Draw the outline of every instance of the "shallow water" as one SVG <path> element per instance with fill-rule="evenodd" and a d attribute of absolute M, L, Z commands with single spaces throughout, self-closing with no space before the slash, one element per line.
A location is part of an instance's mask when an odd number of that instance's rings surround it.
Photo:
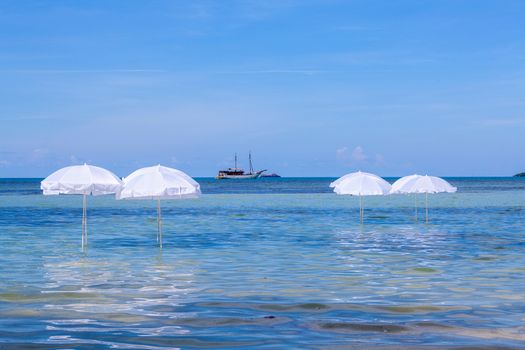
<path fill-rule="evenodd" d="M 80 251 L 81 198 L 77 196 L 44 197 L 38 193 L 38 180 L 0 180 L 0 349 L 23 348 L 123 348 L 150 349 L 173 348 L 366 348 L 370 349 L 515 348 L 525 348 L 525 180 L 508 178 L 450 179 L 459 189 L 459 193 L 429 196 L 431 222 L 424 224 L 424 208 L 419 208 L 419 222 L 414 222 L 414 196 L 366 197 L 365 224 L 358 223 L 358 199 L 333 195 L 327 187 L 331 179 L 272 179 L 238 182 L 200 179 L 205 196 L 197 200 L 163 201 L 164 247 L 161 252 L 156 243 L 156 204 L 148 201 L 116 201 L 110 196 L 88 198 L 89 246 L 85 253 Z M 424 205 L 424 196 L 418 197 L 420 207 Z"/>

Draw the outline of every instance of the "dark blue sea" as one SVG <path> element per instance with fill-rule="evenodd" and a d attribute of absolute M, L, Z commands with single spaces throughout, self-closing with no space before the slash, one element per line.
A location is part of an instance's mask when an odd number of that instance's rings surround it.
<path fill-rule="evenodd" d="M 429 196 L 429 223 L 424 223 L 424 196 L 395 195 L 365 198 L 365 223 L 360 224 L 358 198 L 331 194 L 329 178 L 274 178 L 238 181 L 204 178 L 199 180 L 204 195 L 198 199 L 163 201 L 164 244 L 161 250 L 157 243 L 156 203 L 148 201 L 116 201 L 112 195 L 88 198 L 89 246 L 81 251 L 82 198 L 78 196 L 42 196 L 39 190 L 39 179 L 0 179 L 0 349 L 249 349 L 525 349 L 525 178 L 448 178 L 459 192 Z M 415 219 L 416 202 L 419 218 Z"/>

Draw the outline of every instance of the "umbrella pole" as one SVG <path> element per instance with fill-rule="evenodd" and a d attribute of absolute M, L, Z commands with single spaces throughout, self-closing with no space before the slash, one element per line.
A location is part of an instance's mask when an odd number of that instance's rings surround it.
<path fill-rule="evenodd" d="M 159 243 L 160 231 L 160 226 L 159 209 L 159 203 L 157 203 L 157 234 L 156 237 L 157 243 Z M 160 200 L 158 198 L 158 200 L 157 202 Z"/>
<path fill-rule="evenodd" d="M 85 223 L 85 195 L 83 198 L 82 219 L 82 225 L 81 242 L 81 247 L 83 251 L 84 249 L 84 241 Z"/>
<path fill-rule="evenodd" d="M 158 222 L 158 240 L 160 247 L 161 249 L 162 247 L 162 224 L 161 213 L 160 200 L 160 196 L 157 200 L 157 204 Z"/>
<path fill-rule="evenodd" d="M 415 200 L 415 220 L 417 223 L 418 219 L 418 208 L 417 197 L 417 193 L 414 194 Z"/>
<path fill-rule="evenodd" d="M 365 207 L 364 198 L 362 199 L 363 203 L 362 214 L 362 218 L 361 223 L 365 222 L 364 221 L 364 213 Z"/>
<path fill-rule="evenodd" d="M 84 249 L 85 244 L 86 218 L 86 197 L 84 193 L 82 204 L 83 202 L 82 213 L 82 228 L 81 245 L 83 251 Z"/>
<path fill-rule="evenodd" d="M 360 201 L 360 221 L 362 225 L 363 222 L 364 211 L 363 208 L 362 197 L 360 193 L 359 197 Z"/>
<path fill-rule="evenodd" d="M 425 199 L 426 205 L 426 223 L 428 223 L 428 193 L 426 193 L 426 201 Z"/>
<path fill-rule="evenodd" d="M 84 195 L 84 202 L 85 220 L 85 244 L 87 248 L 88 242 L 88 229 L 87 212 L 87 197 L 88 196 Z"/>

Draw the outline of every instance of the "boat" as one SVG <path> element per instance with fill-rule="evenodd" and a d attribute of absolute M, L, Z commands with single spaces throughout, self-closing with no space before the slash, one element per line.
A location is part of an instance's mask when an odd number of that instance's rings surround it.
<path fill-rule="evenodd" d="M 235 161 L 234 168 L 229 168 L 225 170 L 219 170 L 218 174 L 215 179 L 256 179 L 260 177 L 265 170 L 254 171 L 253 169 L 251 153 L 250 151 L 249 156 L 249 168 L 250 166 L 249 172 L 245 172 L 242 168 L 237 168 L 237 154 L 235 154 Z"/>
<path fill-rule="evenodd" d="M 272 174 L 262 174 L 261 177 L 264 178 L 280 178 L 281 176 L 275 173 L 270 173 Z"/>

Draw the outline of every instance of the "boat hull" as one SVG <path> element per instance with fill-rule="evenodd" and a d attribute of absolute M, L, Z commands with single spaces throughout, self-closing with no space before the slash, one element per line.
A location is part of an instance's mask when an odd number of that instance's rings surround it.
<path fill-rule="evenodd" d="M 232 175 L 222 174 L 216 177 L 218 179 L 256 179 L 260 177 L 262 173 L 262 171 L 259 172 L 250 174 L 236 175 Z"/>

